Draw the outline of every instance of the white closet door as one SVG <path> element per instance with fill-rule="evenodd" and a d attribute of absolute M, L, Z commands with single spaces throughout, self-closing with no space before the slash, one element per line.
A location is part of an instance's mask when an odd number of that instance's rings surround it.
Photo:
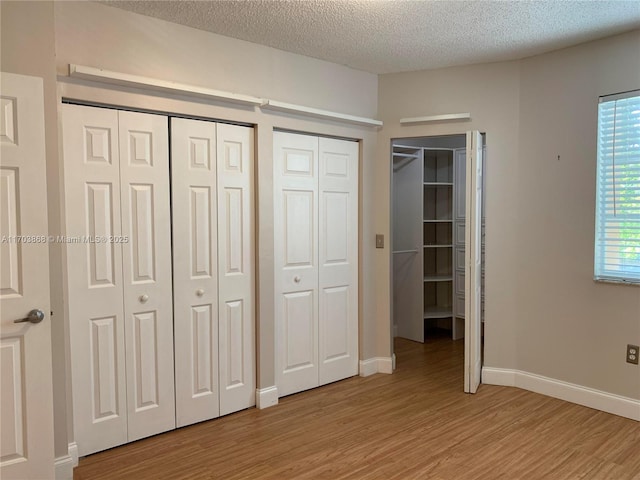
<path fill-rule="evenodd" d="M 253 128 L 217 124 L 218 250 L 219 356 L 220 414 L 223 415 L 255 405 L 255 346 L 254 263 L 253 168 Z"/>
<path fill-rule="evenodd" d="M 169 195 L 168 120 L 165 116 L 120 111 L 119 116 L 119 133 L 122 227 L 122 234 L 129 240 L 123 244 L 124 321 L 127 382 L 128 426 L 128 442 L 175 428 L 175 411 L 173 357 L 173 324 L 171 272 L 171 226 Z"/>
<path fill-rule="evenodd" d="M 358 371 L 358 172 L 358 142 L 319 138 L 319 145 L 319 319 L 319 384 L 324 384 L 356 375 Z"/>
<path fill-rule="evenodd" d="M 465 392 L 472 393 L 476 392 L 480 382 L 481 372 L 481 329 L 482 283 L 481 245 L 482 235 L 482 184 L 483 160 L 482 137 L 478 131 L 468 131 L 466 141 L 466 212 L 465 273 L 465 368 L 464 372 L 465 386 Z"/>
<path fill-rule="evenodd" d="M 318 386 L 318 248 L 317 244 L 318 206 L 318 138 L 281 132 L 274 132 L 274 186 L 275 286 L 276 344 L 277 360 L 276 379 L 279 395 L 282 396 Z"/>
<path fill-rule="evenodd" d="M 218 321 L 217 252 L 216 229 L 217 224 L 216 155 L 216 123 L 172 118 L 171 123 L 171 159 L 173 223 L 174 326 L 175 346 L 176 423 L 179 427 L 219 416 L 218 349 Z"/>
<path fill-rule="evenodd" d="M 127 426 L 122 269 L 122 245 L 107 241 L 109 236 L 121 236 L 118 131 L 118 112 L 114 110 L 70 105 L 63 105 L 63 127 L 66 234 L 69 238 L 66 245 L 69 298 L 70 341 L 75 438 L 81 456 L 127 442 Z"/>
<path fill-rule="evenodd" d="M 17 242 L 16 236 L 47 236 L 47 212 L 43 83 L 41 78 L 5 73 L 0 73 L 0 232 L 3 238 L 0 244 L 0 300 L 1 304 L 0 353 L 0 479 L 37 479 L 54 478 L 52 388 L 51 365 L 51 318 L 49 314 L 49 248 L 45 241 Z M 41 323 L 14 322 L 27 316 L 34 308 L 45 313 Z"/>

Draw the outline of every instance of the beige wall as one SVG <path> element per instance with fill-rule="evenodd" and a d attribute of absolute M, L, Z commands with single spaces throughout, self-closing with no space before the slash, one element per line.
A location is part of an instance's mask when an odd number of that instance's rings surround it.
<path fill-rule="evenodd" d="M 640 287 L 594 283 L 593 278 L 597 111 L 598 96 L 640 88 L 640 31 L 630 33 L 521 61 L 520 120 L 517 190 L 517 243 L 519 250 L 516 306 L 518 369 L 640 400 L 640 368 L 624 362 L 627 343 L 640 344 Z"/>
<path fill-rule="evenodd" d="M 379 80 L 379 116 L 386 124 L 379 138 L 376 175 L 378 189 L 385 192 L 378 205 L 382 212 L 376 228 L 388 228 L 389 138 L 457 133 L 473 128 L 487 133 L 485 366 L 516 369 L 640 400 L 640 370 L 624 361 L 626 343 L 640 343 L 640 288 L 596 283 L 593 279 L 597 106 L 598 95 L 640 88 L 640 32 L 638 31 L 519 61 L 401 74 L 382 75 Z M 398 118 L 470 111 L 472 121 L 428 126 L 399 127 Z"/>
<path fill-rule="evenodd" d="M 59 170 L 55 54 L 54 17 L 53 4 L 48 2 L 17 2 L 1 1 L 0 5 L 1 17 L 1 40 L 0 67 L 2 71 L 34 76 L 42 78 L 44 91 L 46 162 L 49 232 L 54 235 L 60 231 L 55 228 L 59 221 L 60 212 L 59 203 L 60 179 Z M 62 283 L 60 279 L 62 267 L 61 245 L 50 244 L 51 310 L 55 313 L 51 318 L 53 377 L 55 456 L 67 455 L 66 396 L 66 336 L 62 300 Z"/>

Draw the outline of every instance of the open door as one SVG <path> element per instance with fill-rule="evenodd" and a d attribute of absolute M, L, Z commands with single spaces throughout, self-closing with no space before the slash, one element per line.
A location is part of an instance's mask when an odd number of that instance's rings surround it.
<path fill-rule="evenodd" d="M 479 131 L 468 131 L 466 141 L 466 210 L 465 233 L 465 347 L 464 391 L 468 393 L 475 393 L 480 383 L 481 371 L 481 310 L 482 298 L 481 294 L 482 274 L 481 264 L 482 216 L 482 185 L 483 159 L 482 138 Z"/>
<path fill-rule="evenodd" d="M 47 231 L 47 207 L 46 198 L 43 87 L 42 79 L 29 76 L 1 73 L 0 78 L 0 232 L 2 239 L 0 246 L 0 423 L 1 427 L 0 452 L 0 477 L 4 479 L 41 479 L 54 477 L 52 390 L 51 335 Z"/>

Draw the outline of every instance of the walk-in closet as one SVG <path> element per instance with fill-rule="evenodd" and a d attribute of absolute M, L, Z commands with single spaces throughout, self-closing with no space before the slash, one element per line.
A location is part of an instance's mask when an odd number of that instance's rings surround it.
<path fill-rule="evenodd" d="M 470 305 L 466 305 L 466 291 L 474 286 L 466 281 L 466 276 L 475 255 L 467 255 L 466 247 L 474 232 L 467 232 L 470 224 L 480 237 L 478 244 L 480 317 L 483 311 L 484 245 L 484 214 L 477 218 L 466 218 L 477 208 L 482 210 L 484 190 L 482 183 L 485 152 L 484 137 L 478 134 L 477 160 L 480 170 L 472 180 L 480 180 L 479 186 L 467 181 L 467 153 L 470 149 L 469 140 L 474 132 L 459 135 L 394 139 L 391 146 L 392 190 L 392 206 L 393 328 L 394 336 L 425 343 L 430 337 L 447 337 L 454 341 L 462 340 L 469 329 L 466 319 Z M 473 201 L 467 201 L 468 191 L 472 192 Z"/>

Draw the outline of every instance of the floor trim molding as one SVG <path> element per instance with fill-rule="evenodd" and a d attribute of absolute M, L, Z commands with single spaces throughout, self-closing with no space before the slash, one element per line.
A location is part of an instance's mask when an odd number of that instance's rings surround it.
<path fill-rule="evenodd" d="M 278 391 L 276 386 L 272 386 L 260 389 L 256 389 L 256 405 L 258 409 L 262 409 L 270 407 L 278 404 Z"/>
<path fill-rule="evenodd" d="M 393 372 L 394 358 L 390 357 L 375 357 L 359 361 L 359 376 L 364 377 L 377 373 L 381 373 L 390 374 Z"/>
<path fill-rule="evenodd" d="M 640 421 L 640 400 L 633 399 L 547 377 L 518 370 L 487 367 L 483 367 L 482 372 L 482 383 L 496 385 L 516 387 L 581 405 L 634 420 Z"/>
<path fill-rule="evenodd" d="M 78 465 L 78 449 L 76 443 L 74 441 L 68 445 L 68 454 L 61 457 L 55 458 L 54 464 L 55 480 L 73 480 L 73 468 Z"/>

